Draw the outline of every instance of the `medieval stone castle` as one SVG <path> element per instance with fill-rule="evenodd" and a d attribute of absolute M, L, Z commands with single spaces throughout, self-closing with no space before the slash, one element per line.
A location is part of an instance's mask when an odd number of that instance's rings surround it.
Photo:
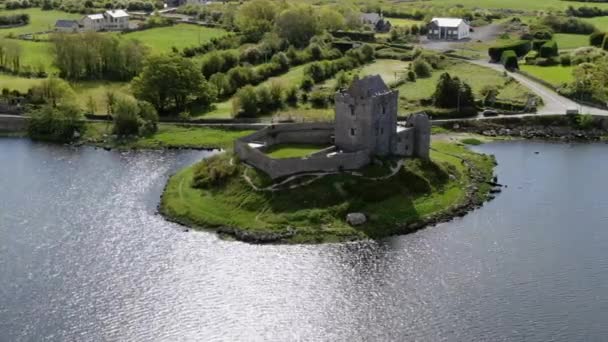
<path fill-rule="evenodd" d="M 263 171 L 274 179 L 296 174 L 319 172 L 335 172 L 358 169 L 370 163 L 374 157 L 397 156 L 428 159 L 430 146 L 430 121 L 425 114 L 413 114 L 403 123 L 397 122 L 398 91 L 389 89 L 380 76 L 376 75 L 354 81 L 350 88 L 337 92 L 335 96 L 335 123 L 305 123 L 273 125 L 235 141 L 235 151 L 241 160 Z M 273 159 L 264 153 L 273 144 L 312 144 L 331 146 L 302 158 Z"/>

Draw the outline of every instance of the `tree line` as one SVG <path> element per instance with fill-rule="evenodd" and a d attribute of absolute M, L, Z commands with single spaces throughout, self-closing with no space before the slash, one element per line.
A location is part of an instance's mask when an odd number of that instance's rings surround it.
<path fill-rule="evenodd" d="M 25 25 L 29 23 L 30 19 L 29 15 L 27 14 L 16 14 L 14 15 L 0 15 L 0 26 L 17 25 Z"/>
<path fill-rule="evenodd" d="M 148 48 L 137 40 L 123 39 L 113 35 L 107 35 L 91 32 L 74 34 L 53 34 L 51 38 L 55 64 L 59 70 L 60 77 L 70 80 L 90 80 L 103 79 L 117 81 L 129 81 L 143 69 L 143 64 L 148 52 Z"/>

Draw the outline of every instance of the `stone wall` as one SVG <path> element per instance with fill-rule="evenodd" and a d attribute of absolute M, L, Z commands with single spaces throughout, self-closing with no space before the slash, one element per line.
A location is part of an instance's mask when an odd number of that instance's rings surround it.
<path fill-rule="evenodd" d="M 325 153 L 317 152 L 306 157 L 298 158 L 272 159 L 262 151 L 272 145 L 289 143 L 306 144 L 331 144 L 333 132 L 333 125 L 326 123 L 306 123 L 304 124 L 287 124 L 268 127 L 235 141 L 234 150 L 241 160 L 264 172 L 274 179 L 294 174 L 316 172 L 336 172 L 342 170 L 356 170 L 370 163 L 369 151 L 364 150 L 348 153 L 337 153 L 327 156 L 332 150 L 332 146 L 324 150 Z M 263 143 L 265 147 L 257 148 L 250 147 L 248 143 Z"/>
<path fill-rule="evenodd" d="M 23 131 L 27 129 L 27 118 L 19 116 L 0 116 L 0 132 L 14 132 Z"/>

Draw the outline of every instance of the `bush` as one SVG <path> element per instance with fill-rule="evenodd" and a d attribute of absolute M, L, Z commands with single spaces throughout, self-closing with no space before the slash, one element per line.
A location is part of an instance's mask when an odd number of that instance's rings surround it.
<path fill-rule="evenodd" d="M 560 57 L 560 64 L 563 66 L 571 66 L 572 63 L 571 58 L 569 54 L 565 54 L 561 56 Z"/>
<path fill-rule="evenodd" d="M 193 172 L 192 187 L 202 189 L 224 185 L 227 180 L 238 171 L 237 163 L 231 163 L 229 159 L 233 157 L 232 154 L 224 153 L 222 154 L 213 156 L 202 161 L 194 166 Z"/>
<path fill-rule="evenodd" d="M 310 91 L 314 85 L 314 80 L 309 76 L 305 76 L 302 80 L 300 86 L 301 89 L 306 91 Z"/>
<path fill-rule="evenodd" d="M 548 41 L 542 45 L 539 52 L 541 57 L 546 58 L 548 58 L 558 56 L 559 53 L 557 43 L 554 41 Z"/>
<path fill-rule="evenodd" d="M 425 61 L 424 59 L 420 57 L 413 61 L 412 68 L 417 77 L 421 78 L 425 78 L 430 77 L 432 72 L 432 68 L 430 64 Z"/>
<path fill-rule="evenodd" d="M 413 70 L 409 70 L 407 73 L 407 80 L 411 82 L 415 82 L 416 80 L 416 74 Z"/>
<path fill-rule="evenodd" d="M 518 58 L 524 56 L 531 50 L 532 46 L 531 42 L 526 40 L 520 41 L 504 45 L 496 46 L 489 48 L 488 53 L 492 61 L 496 62 L 501 60 L 502 55 L 504 51 L 513 50 Z"/>
<path fill-rule="evenodd" d="M 236 96 L 233 102 L 233 114 L 236 116 L 253 117 L 257 114 L 258 108 L 258 102 L 256 89 L 252 85 L 247 85 L 239 90 L 236 94 Z"/>
<path fill-rule="evenodd" d="M 157 110 L 148 102 L 144 101 L 137 101 L 127 97 L 116 99 L 114 107 L 113 121 L 114 119 L 113 133 L 120 136 L 139 135 L 149 135 L 155 133 L 157 130 L 158 118 Z"/>
<path fill-rule="evenodd" d="M 593 32 L 589 37 L 589 42 L 591 46 L 602 47 L 603 42 L 606 35 L 606 32 L 602 32 L 596 31 L 597 32 Z"/>
<path fill-rule="evenodd" d="M 313 107 L 318 108 L 322 108 L 326 107 L 329 101 L 330 96 L 331 96 L 328 92 L 321 90 L 315 90 L 310 94 L 310 98 L 309 99 Z"/>
<path fill-rule="evenodd" d="M 46 140 L 60 142 L 69 142 L 76 139 L 79 133 L 81 136 L 85 129 L 84 121 L 82 119 L 82 114 L 79 107 L 71 104 L 66 104 L 58 106 L 46 105 L 33 112 L 30 118 L 28 126 L 28 134 L 33 139 Z"/>

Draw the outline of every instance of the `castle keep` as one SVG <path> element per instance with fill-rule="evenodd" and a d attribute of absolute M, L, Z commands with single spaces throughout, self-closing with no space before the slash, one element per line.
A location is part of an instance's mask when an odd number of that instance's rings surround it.
<path fill-rule="evenodd" d="M 369 164 L 374 157 L 397 156 L 428 159 L 430 146 L 430 123 L 426 114 L 415 114 L 409 117 L 406 122 L 398 123 L 397 119 L 398 99 L 398 91 L 389 89 L 379 75 L 375 75 L 354 81 L 350 88 L 337 92 L 335 96 L 335 123 L 311 123 L 272 125 L 248 136 L 238 139 L 235 143 L 235 151 L 241 160 L 265 172 L 273 179 L 300 173 L 321 172 L 334 172 L 357 169 Z M 274 144 L 307 144 L 332 145 L 327 148 L 307 156 L 299 158 L 273 159 L 263 152 Z"/>

